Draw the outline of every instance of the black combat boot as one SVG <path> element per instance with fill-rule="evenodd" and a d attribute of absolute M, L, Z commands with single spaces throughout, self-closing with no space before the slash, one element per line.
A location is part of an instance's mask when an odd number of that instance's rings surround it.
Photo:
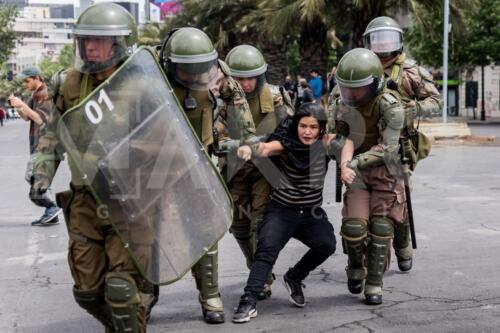
<path fill-rule="evenodd" d="M 405 272 L 410 271 L 412 267 L 412 258 L 407 259 L 403 259 L 399 257 L 397 257 L 398 267 L 400 271 Z"/>
<path fill-rule="evenodd" d="M 363 290 L 363 281 L 365 280 L 348 279 L 347 283 L 349 292 L 353 294 L 360 294 Z"/>

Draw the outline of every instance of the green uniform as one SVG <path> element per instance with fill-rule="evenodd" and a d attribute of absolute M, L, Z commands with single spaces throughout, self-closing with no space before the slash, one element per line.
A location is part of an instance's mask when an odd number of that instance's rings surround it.
<path fill-rule="evenodd" d="M 68 155 L 68 162 L 71 173 L 71 191 L 57 195 L 61 200 L 67 224 L 69 236 L 68 257 L 69 265 L 74 281 L 74 294 L 78 304 L 91 313 L 107 327 L 112 329 L 112 308 L 116 305 L 111 301 L 105 298 L 105 290 L 110 285 L 107 280 L 118 274 L 137 290 L 144 290 L 150 287 L 147 282 L 141 277 L 128 253 L 120 239 L 112 227 L 111 222 L 100 213 L 94 197 L 86 186 L 85 176 L 81 174 L 72 158 Z M 64 83 L 59 90 L 56 102 L 56 108 L 60 115 L 75 106 L 99 84 L 91 75 L 83 74 L 74 69 L 68 72 Z M 40 156 L 35 166 L 35 173 L 46 175 L 49 179 L 53 178 L 56 168 L 56 164 L 61 158 L 59 139 L 54 129 L 60 117 L 55 117 L 40 140 L 39 149 Z M 151 295 L 136 292 L 131 303 L 137 305 L 137 314 L 139 332 L 146 332 L 146 311 L 152 301 Z M 151 236 L 147 231 L 141 228 L 142 223 L 136 223 L 136 230 L 128 230 L 125 234 L 143 238 L 145 244 L 152 243 L 146 239 Z M 145 245 L 143 258 L 147 261 L 150 257 L 150 247 Z M 110 209 L 121 210 L 121 207 L 107 207 Z"/>
<path fill-rule="evenodd" d="M 408 152 L 409 156 L 415 156 L 419 152 L 415 152 L 409 141 L 411 137 L 417 137 L 418 141 L 418 134 L 415 130 L 414 120 L 423 117 L 431 117 L 439 114 L 442 108 L 440 95 L 434 84 L 432 75 L 422 67 L 418 66 L 414 60 L 405 58 L 407 56 L 403 53 L 384 65 L 384 70 L 385 74 L 393 83 L 387 85 L 391 88 L 397 88 L 396 90 L 399 95 L 406 114 L 405 131 L 402 132 L 405 139 L 405 145 Z M 403 224 L 396 227 L 393 245 L 398 261 L 409 260 L 413 257 L 413 250 L 410 243 L 410 238 L 409 223 L 406 219 Z M 416 160 L 416 156 L 411 159 Z"/>
<path fill-rule="evenodd" d="M 404 184 L 399 171 L 401 167 L 398 154 L 400 133 L 404 125 L 404 111 L 398 99 L 393 95 L 383 91 L 384 79 L 382 65 L 374 53 L 365 49 L 355 49 L 348 52 L 340 61 L 337 72 L 337 80 L 341 94 L 329 106 L 331 122 L 335 132 L 351 139 L 355 147 L 354 158 L 351 164 L 357 171 L 357 176 L 352 184 L 348 185 L 344 197 L 341 232 L 348 256 L 347 274 L 349 291 L 359 294 L 362 290 L 362 283 L 365 279 L 365 295 L 367 304 L 380 304 L 382 300 L 382 282 L 389 245 L 394 233 L 394 227 L 404 221 L 406 211 L 405 207 Z"/>
<path fill-rule="evenodd" d="M 147 311 L 152 307 L 153 296 L 139 291 L 150 290 L 150 284 L 144 281 L 111 223 L 108 212 L 114 212 L 117 217 L 122 210 L 119 206 L 108 206 L 107 211 L 97 206 L 96 199 L 88 186 L 87 177 L 80 172 L 76 162 L 68 155 L 68 161 L 71 173 L 71 190 L 57 195 L 58 201 L 64 212 L 69 235 L 68 260 L 74 283 L 73 292 L 76 302 L 104 325 L 109 332 L 146 332 Z M 82 101 L 101 83 L 96 80 L 96 75 L 106 70 L 115 68 L 131 54 L 137 38 L 137 32 L 133 17 L 123 8 L 115 4 L 102 3 L 87 8 L 79 17 L 74 29 L 76 50 L 74 67 L 66 72 L 64 82 L 56 91 L 55 104 L 57 109 L 40 140 L 38 148 L 39 154 L 34 167 L 36 178 L 51 182 L 64 152 L 56 130 L 61 115 Z M 114 46 L 112 55 L 106 62 L 88 61 L 86 57 L 86 41 L 90 38 L 104 38 L 112 41 Z M 127 243 L 127 237 L 139 237 L 144 247 L 137 250 L 146 267 L 151 257 L 150 234 L 141 227 L 151 221 L 141 221 L 121 233 Z M 81 130 L 74 138 L 86 142 L 90 139 Z"/>
<path fill-rule="evenodd" d="M 165 41 L 160 54 L 160 59 L 177 98 L 181 104 L 190 123 L 206 151 L 211 154 L 214 141 L 213 133 L 214 115 L 216 108 L 216 101 L 210 89 L 217 79 L 219 66 L 217 53 L 209 37 L 200 29 L 184 27 L 177 30 Z M 199 293 L 199 301 L 201 305 L 204 318 L 207 323 L 219 324 L 224 322 L 224 311 L 218 285 L 218 247 L 216 243 L 193 267 L 192 271 Z"/>
<path fill-rule="evenodd" d="M 426 157 L 430 150 L 430 141 L 416 128 L 414 123 L 417 119 L 439 115 L 442 108 L 440 95 L 434 84 L 432 75 L 422 67 L 418 66 L 414 60 L 408 59 L 403 51 L 403 31 L 398 23 L 390 17 L 381 16 L 374 19 L 368 24 L 364 33 L 365 47 L 375 52 L 382 61 L 387 82 L 386 87 L 395 92 L 404 107 L 406 116 L 404 129 L 402 133 L 406 154 L 409 159 L 410 170 L 414 170 L 418 161 Z M 394 246 L 400 270 L 407 271 L 411 269 L 413 252 L 409 239 L 410 232 L 409 223 L 406 219 L 404 224 L 398 226 L 395 230 Z"/>

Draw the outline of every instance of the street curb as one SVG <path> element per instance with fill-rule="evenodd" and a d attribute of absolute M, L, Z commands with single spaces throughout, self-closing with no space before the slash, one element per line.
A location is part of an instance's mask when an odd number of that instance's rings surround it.
<path fill-rule="evenodd" d="M 461 138 L 470 137 L 472 134 L 468 124 L 464 122 L 444 123 L 425 122 L 421 122 L 419 126 L 419 130 L 424 134 L 430 138 L 438 139 L 446 139 Z"/>

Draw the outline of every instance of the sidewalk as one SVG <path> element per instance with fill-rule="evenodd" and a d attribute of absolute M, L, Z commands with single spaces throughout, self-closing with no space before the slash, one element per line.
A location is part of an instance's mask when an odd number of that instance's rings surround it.
<path fill-rule="evenodd" d="M 467 119 L 466 117 L 448 117 L 446 123 L 442 123 L 442 118 L 435 118 L 427 120 L 421 120 L 419 127 L 421 131 L 433 140 L 447 141 L 450 140 L 458 140 L 461 142 L 465 141 L 477 144 L 497 144 L 500 140 L 500 118 L 488 118 L 484 121 Z"/>

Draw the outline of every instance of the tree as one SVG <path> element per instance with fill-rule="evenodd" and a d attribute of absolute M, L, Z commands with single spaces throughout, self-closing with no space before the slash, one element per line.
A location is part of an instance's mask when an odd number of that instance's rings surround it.
<path fill-rule="evenodd" d="M 455 0 L 451 2 L 450 17 L 452 24 L 449 52 L 449 62 L 450 72 L 455 71 L 459 73 L 463 70 L 478 66 L 482 67 L 482 81 L 484 82 L 484 67 L 490 64 L 500 64 L 500 3 L 496 0 L 483 0 L 465 1 Z M 423 20 L 417 21 L 413 28 L 408 32 L 407 37 L 412 53 L 417 59 L 434 67 L 442 67 L 442 44 L 443 38 L 442 34 L 443 28 L 442 9 Z M 484 120 L 484 105 L 481 105 L 481 119 Z M 484 103 L 484 83 L 481 99 Z"/>
<path fill-rule="evenodd" d="M 404 33 L 405 44 L 408 48 L 412 56 L 419 61 L 435 68 L 439 68 L 442 66 L 443 54 L 443 8 L 433 11 L 429 11 L 425 8 L 417 5 L 414 10 L 416 14 L 413 20 L 413 25 Z M 451 73 L 460 71 L 464 65 L 464 55 L 462 51 L 464 44 L 464 36 L 468 35 L 467 25 L 465 21 L 465 13 L 469 12 L 478 5 L 477 0 L 452 0 L 450 4 L 450 23 L 452 28 L 449 37 L 449 69 Z"/>
<path fill-rule="evenodd" d="M 144 45 L 155 46 L 160 45 L 163 39 L 166 35 L 169 29 L 171 28 L 170 23 L 171 20 L 167 20 L 162 23 L 152 22 L 145 24 L 139 31 L 138 45 Z"/>
<path fill-rule="evenodd" d="M 13 29 L 14 21 L 18 14 L 16 7 L 13 5 L 9 4 L 4 0 L 0 0 L 0 65 L 6 62 L 10 55 L 12 50 L 15 46 L 15 40 L 16 36 Z"/>
<path fill-rule="evenodd" d="M 277 40 L 282 39 L 285 35 L 287 41 L 298 40 L 300 62 L 299 71 L 303 73 L 314 67 L 318 68 L 322 71 L 328 71 L 330 54 L 335 48 L 335 56 L 340 57 L 349 49 L 363 46 L 363 33 L 368 23 L 377 16 L 386 15 L 392 16 L 403 10 L 414 12 L 417 5 L 432 11 L 439 7 L 439 2 L 428 0 L 295 0 L 259 0 L 259 6 L 260 12 L 249 13 L 251 17 L 263 17 L 265 24 L 260 25 L 260 31 L 269 38 Z"/>
<path fill-rule="evenodd" d="M 464 59 L 474 65 L 481 66 L 481 120 L 485 120 L 485 116 L 484 71 L 484 67 L 490 64 L 500 64 L 500 2 L 497 0 L 479 0 L 479 5 L 472 11 L 467 19 L 467 24 L 469 27 L 468 41 L 463 48 Z"/>
<path fill-rule="evenodd" d="M 69 68 L 73 64 L 74 60 L 74 48 L 72 44 L 68 44 L 64 46 L 59 55 L 57 61 L 53 61 L 51 58 L 45 57 L 42 60 L 39 65 L 40 71 L 41 71 L 45 81 L 48 82 L 56 72 L 60 71 L 58 70 Z"/>
<path fill-rule="evenodd" d="M 259 14 L 263 11 L 260 4 L 263 0 L 237 0 L 233 1 L 221 0 L 204 1 L 194 0 L 182 0 L 183 12 L 173 20 L 172 25 L 176 27 L 187 26 L 193 26 L 201 29 L 206 32 L 213 41 L 219 53 L 219 57 L 223 59 L 226 53 L 232 48 L 238 45 L 245 44 L 250 44 L 260 49 L 263 53 L 268 65 L 267 78 L 272 83 L 279 83 L 283 80 L 283 76 L 286 71 L 286 48 L 287 44 L 285 38 L 271 39 L 261 33 L 262 29 L 267 23 L 264 16 Z"/>

